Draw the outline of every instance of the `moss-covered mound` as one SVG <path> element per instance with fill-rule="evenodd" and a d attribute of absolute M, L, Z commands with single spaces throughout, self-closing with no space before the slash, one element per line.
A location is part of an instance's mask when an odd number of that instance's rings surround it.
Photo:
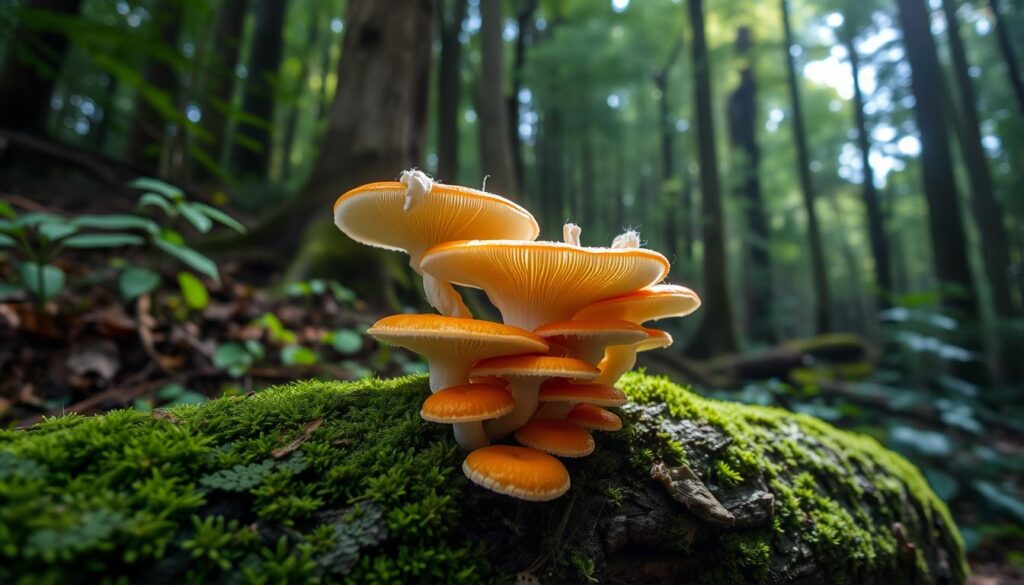
<path fill-rule="evenodd" d="M 153 414 L 121 411 L 94 418 L 70 416 L 48 420 L 26 431 L 0 431 L 0 583 L 190 582 L 297 583 L 503 582 L 534 577 L 545 583 L 601 581 L 630 582 L 854 582 L 963 582 L 963 549 L 948 513 L 913 466 L 868 438 L 839 431 L 815 419 L 775 410 L 706 400 L 662 379 L 629 374 L 621 385 L 637 403 L 626 409 L 623 432 L 599 435 L 595 455 L 568 463 L 574 486 L 567 496 L 549 503 L 523 503 L 473 487 L 458 470 L 461 460 L 447 427 L 420 421 L 418 407 L 428 392 L 425 377 L 345 383 L 305 382 Z M 671 484 L 650 479 L 656 462 L 675 470 L 692 469 L 697 480 Z"/>

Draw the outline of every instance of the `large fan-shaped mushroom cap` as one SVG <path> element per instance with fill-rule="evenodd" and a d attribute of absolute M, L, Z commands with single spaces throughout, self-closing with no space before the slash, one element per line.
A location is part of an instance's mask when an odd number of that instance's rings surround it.
<path fill-rule="evenodd" d="M 421 262 L 424 271 L 438 279 L 462 285 L 483 289 L 500 312 L 505 323 L 530 330 L 550 322 L 570 319 L 577 311 L 594 302 L 649 286 L 662 280 L 669 272 L 669 264 L 665 257 L 654 251 L 637 248 L 594 248 L 554 242 L 492 241 L 473 240 L 440 244 L 425 253 Z"/>
<path fill-rule="evenodd" d="M 668 284 L 659 284 L 617 296 L 598 301 L 585 307 L 575 314 L 573 318 L 578 320 L 607 319 L 618 319 L 640 324 L 647 321 L 688 315 L 700 307 L 701 301 L 698 295 L 692 290 L 684 286 Z"/>
<path fill-rule="evenodd" d="M 548 501 L 556 498 L 569 491 L 570 481 L 568 472 L 563 464 L 551 455 L 529 448 L 505 445 L 494 445 L 475 450 L 466 457 L 462 467 L 466 477 L 476 484 L 495 492 L 530 501 Z"/>

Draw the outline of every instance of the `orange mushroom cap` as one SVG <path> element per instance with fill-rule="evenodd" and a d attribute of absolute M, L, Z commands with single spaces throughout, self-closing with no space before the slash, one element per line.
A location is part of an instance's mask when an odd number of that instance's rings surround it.
<path fill-rule="evenodd" d="M 582 457 L 591 454 L 596 446 L 590 431 L 573 423 L 563 420 L 532 420 L 517 431 L 514 436 L 518 442 L 528 447 L 558 456 L 565 457 Z"/>
<path fill-rule="evenodd" d="M 560 321 L 544 325 L 534 330 L 534 333 L 548 341 L 549 345 L 556 344 L 567 348 L 572 356 L 596 365 L 604 355 L 606 347 L 640 342 L 647 338 L 647 332 L 640 326 L 626 320 L 597 320 Z"/>
<path fill-rule="evenodd" d="M 580 404 L 572 409 L 567 415 L 565 420 L 584 428 L 592 430 L 611 431 L 619 431 L 622 427 L 622 422 L 619 416 L 603 408 L 589 404 Z"/>
<path fill-rule="evenodd" d="M 701 302 L 699 296 L 692 290 L 684 286 L 668 284 L 658 284 L 595 302 L 578 311 L 572 318 L 577 319 L 619 319 L 637 323 L 672 317 L 679 317 L 688 315 L 700 307 Z"/>
<path fill-rule="evenodd" d="M 440 423 L 453 423 L 479 421 L 495 418 L 511 412 L 514 406 L 514 401 L 510 393 L 502 387 L 480 384 L 467 384 L 443 389 L 431 395 L 424 401 L 420 414 L 424 420 Z"/>
<path fill-rule="evenodd" d="M 574 383 L 561 380 L 553 380 L 542 385 L 537 399 L 541 402 L 559 402 L 582 403 L 613 407 L 625 405 L 628 401 L 625 394 L 620 390 L 612 386 L 600 384 L 586 383 Z"/>
<path fill-rule="evenodd" d="M 439 279 L 457 284 L 483 289 L 501 313 L 505 323 L 529 329 L 551 322 L 570 319 L 577 311 L 598 300 L 623 294 L 658 282 L 668 274 L 669 264 L 665 257 L 654 251 L 637 248 L 594 248 L 554 242 L 537 242 L 502 240 L 482 240 L 441 243 L 424 253 L 421 264 L 425 272 Z"/>
<path fill-rule="evenodd" d="M 475 450 L 466 457 L 462 467 L 467 478 L 475 484 L 495 492 L 530 501 L 548 501 L 559 497 L 567 492 L 570 486 L 570 480 L 568 472 L 562 463 L 550 455 L 528 448 L 504 445 L 494 445 Z"/>
<path fill-rule="evenodd" d="M 667 331 L 645 327 L 643 328 L 647 335 L 647 338 L 640 341 L 635 344 L 638 352 L 647 351 L 655 349 L 661 349 L 670 346 L 674 341 L 672 337 Z"/>
<path fill-rule="evenodd" d="M 482 360 L 472 368 L 471 373 L 472 377 L 485 376 L 495 376 L 503 378 L 514 377 L 549 378 L 563 378 L 587 380 L 596 378 L 600 372 L 596 367 L 581 360 L 571 358 L 531 355 L 512 356 L 498 357 Z"/>

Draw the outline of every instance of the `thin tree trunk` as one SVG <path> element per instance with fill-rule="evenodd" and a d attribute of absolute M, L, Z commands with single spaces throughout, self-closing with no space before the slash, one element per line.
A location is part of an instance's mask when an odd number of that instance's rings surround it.
<path fill-rule="evenodd" d="M 293 95 L 294 102 L 290 105 L 283 139 L 282 149 L 283 153 L 282 168 L 284 178 L 290 178 L 294 171 L 292 160 L 292 154 L 295 147 L 295 138 L 301 114 L 307 110 L 306 106 L 309 86 L 310 64 L 309 59 L 302 59 L 299 73 L 296 80 Z M 302 54 L 310 54 L 318 48 L 320 35 L 323 28 L 320 11 L 315 3 L 310 10 L 308 45 L 300 49 Z"/>
<path fill-rule="evenodd" d="M 677 201 L 673 200 L 676 194 L 673 184 L 677 168 L 674 150 L 675 130 L 671 122 L 669 91 L 670 71 L 682 53 L 683 45 L 680 36 L 673 45 L 663 66 L 653 74 L 653 82 L 659 93 L 658 132 L 660 137 L 661 163 L 661 187 L 658 191 L 658 200 L 663 222 L 662 230 L 665 248 L 672 260 L 677 252 L 678 242 L 677 232 L 678 226 Z"/>
<path fill-rule="evenodd" d="M 8 48 L 5 61 L 0 69 L 0 127 L 40 135 L 46 134 L 47 119 L 51 110 L 50 103 L 57 77 L 63 66 L 69 43 L 67 36 L 56 32 L 37 33 L 22 24 L 16 24 Z M 45 11 L 67 16 L 79 14 L 81 0 L 32 0 L 24 4 L 23 9 Z M 37 62 L 46 63 L 45 71 L 40 71 Z"/>
<path fill-rule="evenodd" d="M 273 123 L 275 99 L 275 87 L 282 57 L 284 20 L 286 5 L 285 0 L 258 0 L 256 8 L 256 20 L 251 49 L 243 102 L 243 111 L 250 120 L 243 121 L 238 125 L 232 151 L 232 167 L 240 177 L 264 178 L 269 168 L 273 146 Z"/>
<path fill-rule="evenodd" d="M 525 0 L 516 16 L 518 32 L 515 45 L 512 75 L 512 91 L 507 101 L 508 105 L 509 135 L 514 167 L 518 185 L 523 188 L 524 179 L 523 146 L 522 142 L 519 138 L 520 112 L 519 95 L 523 85 L 523 73 L 526 57 L 526 48 L 531 39 L 533 32 L 533 21 L 534 15 L 540 0 Z"/>
<path fill-rule="evenodd" d="M 789 0 L 780 0 L 781 8 L 787 71 L 787 77 L 792 106 L 794 139 L 796 144 L 798 172 L 807 222 L 809 251 L 811 259 L 811 268 L 815 298 L 815 321 L 816 331 L 820 333 L 831 329 L 831 301 L 824 257 L 824 250 L 815 207 L 815 193 L 810 168 L 810 158 L 804 123 L 798 76 L 792 50 L 795 44 L 790 23 Z"/>
<path fill-rule="evenodd" d="M 915 115 L 921 139 L 921 160 L 923 185 L 929 212 L 928 216 L 936 277 L 940 283 L 944 304 L 958 313 L 958 317 L 974 321 L 967 324 L 969 329 L 976 325 L 979 317 L 975 285 L 968 261 L 967 246 L 956 183 L 946 122 L 947 118 L 941 93 L 935 90 L 944 84 L 934 40 L 931 34 L 929 14 L 924 0 L 897 0 L 907 56 L 912 70 L 911 85 L 915 98 Z M 976 348 L 978 344 L 973 342 L 967 344 Z"/>
<path fill-rule="evenodd" d="M 519 195 L 511 149 L 509 122 L 507 116 L 504 71 L 501 0 L 480 0 L 481 26 L 481 62 L 479 112 L 480 148 L 484 174 L 489 176 L 487 183 L 490 191 L 515 199 Z"/>
<path fill-rule="evenodd" d="M 166 135 L 167 121 L 160 112 L 147 101 L 141 93 L 138 97 L 135 115 L 129 132 L 127 158 L 134 163 L 148 167 L 154 170 L 158 168 Z M 156 5 L 153 12 L 160 43 L 176 52 L 182 17 L 182 4 L 174 0 L 161 0 Z M 151 59 L 145 68 L 144 79 L 146 85 L 170 96 L 171 101 L 177 103 L 176 96 L 178 86 L 177 73 L 172 65 L 163 60 Z"/>
<path fill-rule="evenodd" d="M 459 38 L 468 5 L 467 0 L 453 0 L 449 2 L 441 0 L 439 12 L 441 52 L 439 62 L 438 144 L 438 161 L 437 176 L 441 181 L 455 183 L 458 179 L 458 159 L 459 141 L 458 114 L 461 98 L 461 62 L 462 46 Z M 444 7 L 452 3 L 451 12 Z"/>
<path fill-rule="evenodd" d="M 732 145 L 741 152 L 739 176 L 733 175 L 740 186 L 739 196 L 743 198 L 749 234 L 747 245 L 748 261 L 744 285 L 751 339 L 763 344 L 772 344 L 777 340 L 772 309 L 773 293 L 771 259 L 769 250 L 770 232 L 759 178 L 760 150 L 756 137 L 757 119 L 757 86 L 749 56 L 752 41 L 749 28 L 739 27 L 736 43 L 736 55 L 745 62 L 740 73 L 740 83 L 729 99 L 729 128 Z"/>
<path fill-rule="evenodd" d="M 989 0 L 989 4 L 995 23 L 995 30 L 999 46 L 1006 68 L 1006 74 L 1022 114 L 1024 114 L 1024 82 L 1021 77 L 1020 67 L 1011 41 L 1010 35 L 1004 22 L 999 0 Z"/>
<path fill-rule="evenodd" d="M 857 135 L 857 142 L 861 155 L 863 173 L 862 195 L 867 215 L 870 243 L 874 264 L 875 280 L 879 292 L 875 295 L 877 307 L 881 309 L 889 307 L 893 291 L 888 237 L 885 231 L 883 216 L 875 183 L 874 171 L 870 159 L 870 137 L 867 127 L 863 93 L 859 80 L 859 55 L 855 45 L 853 30 L 843 29 L 843 40 L 849 56 L 852 72 L 855 124 Z"/>
<path fill-rule="evenodd" d="M 217 27 L 213 41 L 208 88 L 207 105 L 204 109 L 203 124 L 212 137 L 212 142 L 203 149 L 208 149 L 211 158 L 219 164 L 224 162 L 226 154 L 226 146 L 229 142 L 228 114 L 235 90 L 242 32 L 249 0 L 225 0 L 218 15 Z M 200 167 L 199 174 L 200 178 L 208 178 L 213 175 L 208 168 Z"/>
<path fill-rule="evenodd" d="M 737 348 L 728 286 L 724 220 L 715 146 L 714 122 L 711 99 L 711 80 L 704 28 L 703 0 L 689 0 L 688 4 L 692 35 L 692 54 L 694 74 L 694 96 L 702 198 L 701 212 L 704 249 L 702 297 L 716 300 L 704 306 L 702 321 L 688 349 L 691 354 L 699 357 L 735 352 Z"/>

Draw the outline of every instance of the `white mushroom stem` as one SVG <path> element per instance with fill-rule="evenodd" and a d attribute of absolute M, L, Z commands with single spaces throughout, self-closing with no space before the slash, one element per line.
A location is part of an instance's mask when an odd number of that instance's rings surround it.
<path fill-rule="evenodd" d="M 581 228 L 577 225 L 573 223 L 566 223 L 563 227 L 563 237 L 564 243 L 576 246 L 581 246 Z"/>
<path fill-rule="evenodd" d="M 472 422 L 453 423 L 453 433 L 456 441 L 462 450 L 469 452 L 489 445 L 490 441 L 484 431 L 482 421 L 472 421 Z"/>
<path fill-rule="evenodd" d="M 428 274 L 422 273 L 425 294 L 429 304 L 438 310 L 440 314 L 451 317 L 473 318 L 472 314 L 463 301 L 461 296 L 449 282 L 439 280 Z"/>
<path fill-rule="evenodd" d="M 553 401 L 551 402 L 546 402 L 540 406 L 533 418 L 535 420 L 547 419 L 558 420 L 565 419 L 568 414 L 578 403 L 566 401 Z"/>
<path fill-rule="evenodd" d="M 636 362 L 637 349 L 637 345 L 619 345 L 607 347 L 604 358 L 598 366 L 601 371 L 600 375 L 595 381 L 595 383 L 610 385 L 614 385 L 623 374 L 632 369 Z"/>
<path fill-rule="evenodd" d="M 543 379 L 536 377 L 508 377 L 515 404 L 513 411 L 508 414 L 484 423 L 484 428 L 488 437 L 494 441 L 500 440 L 517 430 L 528 422 L 537 410 L 539 389 Z"/>
<path fill-rule="evenodd" d="M 407 213 L 419 204 L 429 193 L 433 186 L 433 180 L 423 172 L 417 169 L 411 169 L 402 172 L 400 177 L 399 182 L 406 185 L 406 190 L 403 210 Z"/>
<path fill-rule="evenodd" d="M 449 387 L 467 384 L 469 383 L 469 372 L 474 362 L 466 362 L 458 356 L 445 356 L 423 356 L 427 359 L 429 370 L 429 385 L 432 393 Z"/>
<path fill-rule="evenodd" d="M 634 230 L 627 230 L 627 231 L 614 238 L 612 243 L 611 248 L 615 249 L 626 248 L 640 248 L 640 242 L 639 233 Z"/>

